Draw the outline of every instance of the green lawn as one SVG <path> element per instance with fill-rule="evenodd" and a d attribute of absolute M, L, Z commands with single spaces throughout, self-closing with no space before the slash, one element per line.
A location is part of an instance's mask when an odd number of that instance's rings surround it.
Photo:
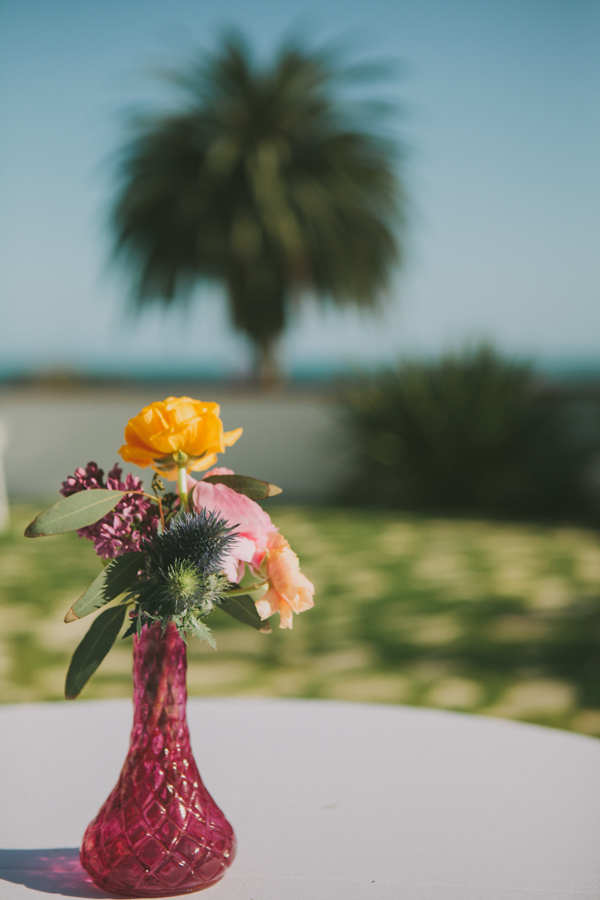
<path fill-rule="evenodd" d="M 600 735 L 600 536 L 592 530 L 463 520 L 420 518 L 397 513 L 276 506 L 273 518 L 300 557 L 304 573 L 316 584 L 315 608 L 296 618 L 293 632 L 276 630 L 270 637 L 257 633 L 217 612 L 211 617 L 219 648 L 217 653 L 198 641 L 190 641 L 188 682 L 191 695 L 297 696 L 424 705 L 508 717 Z M 0 702 L 60 700 L 69 657 L 90 621 L 63 625 L 64 613 L 101 568 L 90 543 L 71 535 L 35 540 L 22 539 L 23 528 L 40 507 L 13 507 L 11 532 L 0 537 Z M 85 698 L 130 695 L 131 639 L 117 644 L 81 696 Z"/>

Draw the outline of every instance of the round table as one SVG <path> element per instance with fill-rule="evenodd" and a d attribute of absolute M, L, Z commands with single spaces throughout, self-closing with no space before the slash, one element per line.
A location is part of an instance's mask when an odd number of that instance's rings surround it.
<path fill-rule="evenodd" d="M 600 740 L 535 726 L 426 709 L 319 701 L 250 699 L 190 699 L 188 715 L 195 756 L 206 785 L 236 829 L 239 855 L 224 880 L 201 896 L 211 900 L 577 900 L 600 897 Z M 2 706 L 0 717 L 0 900 L 21 900 L 60 895 L 79 898 L 105 898 L 79 867 L 77 848 L 85 828 L 114 785 L 126 752 L 131 721 L 131 704 L 126 700 Z"/>

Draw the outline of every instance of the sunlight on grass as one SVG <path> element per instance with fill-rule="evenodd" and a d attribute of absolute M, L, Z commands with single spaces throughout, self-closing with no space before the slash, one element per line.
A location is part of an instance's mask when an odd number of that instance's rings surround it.
<path fill-rule="evenodd" d="M 592 530 L 464 520 L 418 518 L 391 512 L 277 507 L 273 518 L 299 555 L 304 573 L 316 584 L 315 609 L 296 618 L 294 629 L 266 636 L 244 627 L 218 611 L 212 618 L 219 648 L 218 654 L 198 641 L 190 641 L 188 682 L 190 695 L 296 696 L 424 705 L 512 718 L 600 735 L 600 537 Z M 73 535 L 24 541 L 23 529 L 40 507 L 13 507 L 11 531 L 0 537 L 0 702 L 60 700 L 69 657 L 90 622 L 62 624 L 64 614 L 101 568 L 90 543 Z M 81 696 L 89 698 L 130 696 L 131 639 L 117 644 Z"/>

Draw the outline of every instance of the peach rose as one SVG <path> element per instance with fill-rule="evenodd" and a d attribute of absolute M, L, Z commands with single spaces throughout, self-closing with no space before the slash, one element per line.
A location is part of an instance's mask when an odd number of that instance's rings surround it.
<path fill-rule="evenodd" d="M 143 467 L 151 466 L 172 480 L 177 477 L 177 467 L 174 456 L 183 453 L 188 457 L 186 464 L 187 470 L 202 471 L 213 465 L 217 458 L 216 454 L 224 452 L 225 448 L 235 443 L 242 433 L 242 428 L 224 433 L 219 404 L 195 400 L 188 397 L 170 397 L 162 401 L 152 403 L 129 421 L 125 429 L 125 443 L 118 451 L 125 461 Z"/>
<path fill-rule="evenodd" d="M 280 615 L 280 628 L 293 628 L 293 613 L 299 613 L 314 606 L 314 585 L 300 572 L 298 557 L 292 550 L 288 542 L 278 532 L 269 535 L 267 546 L 268 553 L 266 566 L 269 588 L 260 600 L 256 601 L 256 608 L 262 620 L 266 619 L 278 611 Z"/>

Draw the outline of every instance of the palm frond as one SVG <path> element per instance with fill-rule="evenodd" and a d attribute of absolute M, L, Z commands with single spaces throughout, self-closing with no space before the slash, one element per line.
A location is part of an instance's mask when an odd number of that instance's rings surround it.
<path fill-rule="evenodd" d="M 118 182 L 112 218 L 115 254 L 133 274 L 133 298 L 138 308 L 156 302 L 168 305 L 187 299 L 198 282 L 211 279 L 227 286 L 234 325 L 260 345 L 275 340 L 285 326 L 290 295 L 309 290 L 324 300 L 373 307 L 388 284 L 392 267 L 401 261 L 399 237 L 404 220 L 405 195 L 397 173 L 399 147 L 380 129 L 372 127 L 379 117 L 376 106 L 345 104 L 336 86 L 345 73 L 328 50 L 308 50 L 293 41 L 283 46 L 269 67 L 259 67 L 240 33 L 229 33 L 216 51 L 169 75 L 183 94 L 183 102 L 175 112 L 135 120 L 119 159 Z M 346 71 L 348 77 L 372 76 L 378 72 L 353 66 Z"/>

